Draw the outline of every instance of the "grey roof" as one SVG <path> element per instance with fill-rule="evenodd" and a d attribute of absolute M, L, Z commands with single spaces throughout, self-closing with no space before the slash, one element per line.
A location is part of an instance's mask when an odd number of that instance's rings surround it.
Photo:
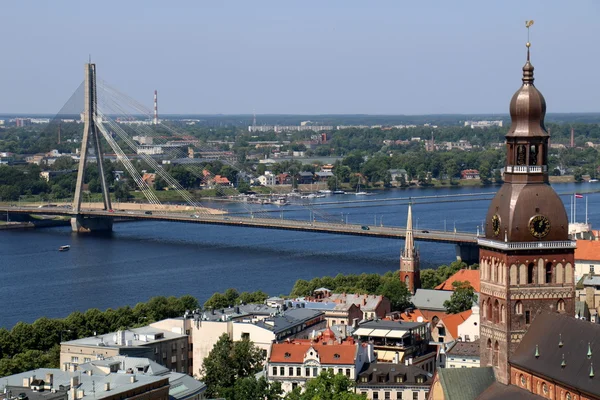
<path fill-rule="evenodd" d="M 21 393 L 26 393 L 28 400 L 68 400 L 68 392 L 65 390 L 55 390 L 56 393 L 52 393 L 52 391 L 48 390 L 40 391 L 22 387 L 16 386 L 6 385 L 5 388 L 7 392 L 6 395 L 0 392 L 0 400 L 4 400 L 13 399 Z"/>
<path fill-rule="evenodd" d="M 427 322 L 409 322 L 399 321 L 377 320 L 372 320 L 359 324 L 358 328 L 380 329 L 399 330 L 406 330 L 413 329 L 427 325 Z"/>
<path fill-rule="evenodd" d="M 477 340 L 472 342 L 463 342 L 457 341 L 447 352 L 448 355 L 457 356 L 461 356 L 480 358 L 480 342 L 481 341 Z"/>
<path fill-rule="evenodd" d="M 493 371 L 493 367 L 483 367 L 481 368 L 462 368 L 458 369 L 448 368 L 438 368 L 437 373 L 444 395 L 445 400 L 474 400 L 495 382 L 495 376 Z"/>
<path fill-rule="evenodd" d="M 147 346 L 148 344 L 180 338 L 187 338 L 187 336 L 160 329 L 150 326 L 144 326 L 144 327 L 128 329 L 126 330 L 99 335 L 63 342 L 60 344 L 66 344 L 82 346 L 94 346 L 118 348 Z M 125 340 L 122 345 L 117 344 L 117 335 L 123 331 Z"/>
<path fill-rule="evenodd" d="M 390 386 L 398 386 L 399 384 L 395 381 L 396 376 L 404 374 L 405 380 L 401 385 L 409 385 L 430 386 L 432 383 L 432 375 L 421 368 L 413 365 L 409 365 L 388 363 L 380 363 L 374 362 L 365 365 L 358 376 L 361 377 L 368 377 L 368 382 L 361 382 L 361 378 L 357 382 L 357 387 L 367 386 L 371 388 L 379 386 L 383 387 Z M 417 383 L 417 376 L 423 377 L 423 382 Z M 380 382 L 378 378 L 383 375 L 384 382 Z"/>
<path fill-rule="evenodd" d="M 316 172 L 315 175 L 321 177 L 331 177 L 335 175 L 330 171 L 319 171 L 321 172 Z"/>
<path fill-rule="evenodd" d="M 377 295 L 336 293 L 334 293 L 329 296 L 328 300 L 339 302 L 343 302 L 349 304 L 354 304 L 360 307 L 362 311 L 374 311 L 378 306 L 383 299 L 383 296 Z"/>
<path fill-rule="evenodd" d="M 586 286 L 600 286 L 600 276 L 596 275 L 586 275 L 583 280 L 583 285 Z"/>
<path fill-rule="evenodd" d="M 574 317 L 556 313 L 543 313 L 536 316 L 510 360 L 511 364 L 569 386 L 597 397 L 600 396 L 600 379 L 589 379 L 591 363 L 600 356 L 600 325 L 578 320 Z M 538 346 L 539 357 L 534 357 L 536 346 Z M 561 366 L 563 356 L 566 366 Z M 559 347 L 559 340 L 563 341 L 563 346 Z M 587 357 L 589 344 L 590 358 Z M 596 369 L 600 363 L 597 362 Z"/>
<path fill-rule="evenodd" d="M 278 312 L 277 308 L 268 306 L 264 304 L 246 304 L 222 309 L 208 310 L 195 317 L 203 320 L 212 321 L 240 319 L 245 317 L 260 316 L 268 316 Z"/>
<path fill-rule="evenodd" d="M 304 172 L 300 172 L 299 175 L 305 177 L 313 177 L 313 173 L 305 171 Z"/>
<path fill-rule="evenodd" d="M 498 382 L 494 382 L 490 387 L 483 392 L 476 400 L 504 400 L 508 399 L 513 400 L 539 400 L 544 398 L 544 397 L 534 394 L 526 390 L 514 385 L 505 385 Z"/>
<path fill-rule="evenodd" d="M 416 293 L 412 297 L 411 301 L 416 308 L 426 310 L 445 311 L 445 307 L 442 304 L 446 301 L 451 299 L 450 298 L 453 293 L 452 291 L 445 291 L 429 289 L 417 289 Z"/>
<path fill-rule="evenodd" d="M 272 331 L 276 334 L 282 333 L 291 328 L 304 323 L 307 321 L 319 316 L 323 314 L 323 312 L 318 310 L 312 310 L 304 308 L 293 308 L 279 315 L 273 316 L 257 322 L 256 325 L 260 326 Z"/>
<path fill-rule="evenodd" d="M 110 396 L 136 388 L 139 388 L 149 384 L 154 384 L 163 380 L 168 384 L 168 380 L 166 376 L 152 376 L 140 374 L 135 374 L 135 382 L 131 383 L 132 374 L 119 373 L 91 375 L 85 374 L 78 371 L 63 371 L 59 369 L 41 368 L 17 374 L 3 377 L 2 381 L 8 386 L 22 387 L 23 383 L 23 378 L 28 378 L 34 375 L 38 378 L 45 379 L 46 374 L 53 374 L 53 380 L 55 388 L 61 385 L 65 387 L 70 386 L 70 379 L 78 376 L 80 384 L 76 389 L 84 391 L 84 399 L 100 399 L 107 396 L 105 389 L 104 383 L 110 383 Z"/>

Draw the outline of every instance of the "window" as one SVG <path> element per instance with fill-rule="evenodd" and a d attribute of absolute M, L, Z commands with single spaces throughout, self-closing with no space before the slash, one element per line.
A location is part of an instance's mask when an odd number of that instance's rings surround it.
<path fill-rule="evenodd" d="M 88 363 L 86 362 L 91 362 L 91 358 L 87 357 L 84 358 L 84 362 Z"/>
<path fill-rule="evenodd" d="M 310 376 L 310 368 L 305 368 L 305 376 L 308 377 Z"/>
<path fill-rule="evenodd" d="M 560 312 L 564 312 L 565 310 L 565 303 L 563 299 L 559 299 L 557 303 L 557 311 Z"/>
<path fill-rule="evenodd" d="M 250 340 L 250 333 L 246 332 L 242 332 L 241 336 L 242 340 Z"/>
<path fill-rule="evenodd" d="M 384 399 L 389 400 L 391 399 L 390 395 L 392 394 L 389 392 L 384 392 Z"/>
<path fill-rule="evenodd" d="M 79 362 L 79 360 L 77 356 L 72 356 L 71 358 L 71 362 L 75 363 Z"/>
<path fill-rule="evenodd" d="M 384 383 L 386 382 L 386 378 L 385 375 L 379 375 L 377 378 L 377 382 L 380 383 Z"/>
<path fill-rule="evenodd" d="M 296 376 L 301 376 L 301 367 L 297 367 L 296 370 Z"/>
<path fill-rule="evenodd" d="M 397 400 L 403 400 L 403 396 L 402 392 L 397 392 L 396 397 Z"/>
<path fill-rule="evenodd" d="M 465 341 L 468 342 L 470 341 L 470 339 L 469 335 L 465 335 Z"/>
<path fill-rule="evenodd" d="M 526 324 L 530 324 L 530 311 L 528 310 L 526 311 L 525 312 L 525 322 Z"/>
<path fill-rule="evenodd" d="M 291 353 L 287 352 L 284 354 L 285 359 L 286 358 L 290 358 L 291 357 Z"/>
<path fill-rule="evenodd" d="M 293 367 L 289 367 L 289 376 L 293 376 L 294 374 L 294 369 Z"/>
<path fill-rule="evenodd" d="M 351 377 L 350 376 L 351 373 L 349 368 L 348 367 L 345 371 L 347 377 Z"/>
<path fill-rule="evenodd" d="M 546 279 L 545 282 L 548 283 L 552 283 L 552 263 L 548 262 L 546 265 L 545 270 Z"/>
<path fill-rule="evenodd" d="M 319 368 L 315 367 L 313 369 L 313 377 L 319 376 L 318 375 L 318 369 Z"/>
<path fill-rule="evenodd" d="M 298 387 L 298 383 L 294 382 L 292 384 L 292 390 L 296 389 Z"/>
<path fill-rule="evenodd" d="M 360 377 L 360 381 L 363 383 L 367 383 L 368 381 L 368 376 L 366 375 L 364 375 Z"/>
<path fill-rule="evenodd" d="M 590 265 L 589 268 L 589 273 L 593 275 L 595 273 L 594 270 L 594 265 Z"/>
<path fill-rule="evenodd" d="M 376 391 L 374 391 L 373 394 L 373 400 L 378 400 L 379 398 L 379 393 Z"/>
<path fill-rule="evenodd" d="M 528 284 L 532 284 L 534 283 L 534 279 L 535 267 L 534 263 L 530 263 L 528 266 L 527 271 L 527 282 Z"/>
<path fill-rule="evenodd" d="M 523 306 L 521 302 L 522 301 L 517 301 L 515 305 L 515 313 L 518 315 L 522 315 L 523 313 Z"/>
<path fill-rule="evenodd" d="M 285 375 L 285 371 L 284 367 L 280 367 L 280 375 L 283 376 Z"/>
<path fill-rule="evenodd" d="M 338 368 L 338 370 L 337 374 L 342 374 L 343 372 L 342 368 Z"/>
<path fill-rule="evenodd" d="M 413 400 L 418 400 L 418 396 L 419 392 L 417 391 L 413 391 Z"/>
<path fill-rule="evenodd" d="M 277 374 L 277 367 L 273 367 L 272 369 L 273 373 L 272 371 L 273 376 L 276 376 Z"/>

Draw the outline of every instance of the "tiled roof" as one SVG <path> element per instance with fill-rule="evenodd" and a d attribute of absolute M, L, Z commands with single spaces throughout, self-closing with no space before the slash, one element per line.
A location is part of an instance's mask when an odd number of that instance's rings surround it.
<path fill-rule="evenodd" d="M 458 281 L 468 281 L 473 288 L 474 288 L 475 292 L 480 292 L 480 270 L 461 269 L 442 283 L 435 288 L 437 290 L 445 290 L 454 291 L 453 282 Z"/>
<path fill-rule="evenodd" d="M 481 368 L 462 368 L 458 369 L 446 368 L 439 368 L 436 372 L 443 391 L 445 400 L 474 400 L 495 382 L 495 376 L 493 371 L 493 367 L 483 367 Z"/>
<path fill-rule="evenodd" d="M 458 338 L 458 326 L 462 323 L 472 314 L 472 310 L 470 309 L 463 312 L 456 314 L 451 314 L 440 320 L 440 323 L 443 323 L 447 331 L 451 334 L 453 338 Z"/>
<path fill-rule="evenodd" d="M 274 343 L 271 348 L 271 352 L 269 362 L 271 363 L 302 364 L 306 355 L 309 350 L 315 351 L 318 355 L 321 364 L 353 365 L 355 361 L 356 347 L 357 345 L 352 342 L 344 342 L 341 344 L 336 343 L 332 344 L 318 343 L 313 343 L 310 341 L 296 341 L 289 343 Z"/>
<path fill-rule="evenodd" d="M 477 400 L 504 400 L 508 399 L 513 400 L 540 400 L 544 398 L 544 397 L 534 394 L 528 391 L 518 387 L 514 385 L 506 385 L 496 382 L 495 382 L 487 388 L 481 395 L 477 397 Z"/>
<path fill-rule="evenodd" d="M 600 261 L 600 241 L 586 240 L 577 240 L 577 246 L 575 250 L 575 260 L 590 261 Z"/>
<path fill-rule="evenodd" d="M 334 302 L 339 303 L 352 303 L 360 307 L 364 311 L 371 311 L 375 310 L 380 303 L 384 297 L 376 295 L 360 294 L 355 294 L 335 293 L 330 295 L 328 299 Z"/>
<path fill-rule="evenodd" d="M 365 365 L 360 373 L 357 383 L 357 387 L 365 386 L 371 388 L 375 386 L 399 386 L 400 383 L 396 382 L 396 377 L 400 374 L 404 379 L 401 385 L 412 385 L 429 386 L 432 382 L 432 375 L 421 368 L 411 365 L 396 364 L 384 362 L 381 363 L 373 362 Z M 419 376 L 423 379 L 421 383 L 416 383 Z M 367 377 L 368 382 L 362 382 L 362 377 Z M 383 375 L 383 382 L 378 378 Z"/>
<path fill-rule="evenodd" d="M 479 340 L 471 342 L 455 342 L 454 346 L 450 348 L 447 352 L 448 355 L 458 356 L 462 356 L 475 357 L 479 358 L 480 354 L 480 344 Z"/>
<path fill-rule="evenodd" d="M 436 310 L 445 311 L 445 307 L 443 305 L 444 301 L 449 300 L 453 292 L 447 291 L 427 289 L 417 289 L 415 294 L 411 300 L 415 307 L 424 310 Z"/>
<path fill-rule="evenodd" d="M 415 310 L 410 310 L 400 313 L 399 316 L 402 321 L 411 322 L 428 322 L 428 320 L 424 315 L 422 311 L 418 309 L 413 309 Z M 422 319 L 419 321 L 420 317 Z"/>
<path fill-rule="evenodd" d="M 594 396 L 600 396 L 600 379 L 590 376 L 591 363 L 598 360 L 600 353 L 600 325 L 578 320 L 572 316 L 555 313 L 543 313 L 536 316 L 516 350 L 510 358 L 511 365 L 530 371 L 534 374 L 539 374 L 558 383 L 563 383 Z M 535 357 L 536 346 L 538 346 L 539 357 Z M 558 344 L 562 340 L 562 347 Z"/>

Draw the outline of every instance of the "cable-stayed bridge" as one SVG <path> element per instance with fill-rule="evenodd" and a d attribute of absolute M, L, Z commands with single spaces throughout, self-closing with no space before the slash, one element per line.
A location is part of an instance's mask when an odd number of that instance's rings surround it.
<path fill-rule="evenodd" d="M 220 153 L 217 149 L 184 132 L 173 124 L 161 122 L 151 110 L 103 81 L 96 79 L 96 64 L 85 64 L 85 80 L 49 126 L 59 127 L 67 114 L 83 120 L 83 134 L 81 141 L 77 178 L 72 207 L 0 207 L 0 212 L 23 214 L 62 215 L 71 217 L 71 225 L 74 232 L 104 231 L 111 230 L 114 219 L 151 220 L 300 231 L 388 238 L 405 238 L 406 229 L 399 227 L 340 223 L 339 215 L 333 215 L 313 204 L 300 202 L 293 205 L 310 210 L 311 220 L 284 219 L 265 210 L 257 209 L 250 204 L 241 203 L 247 213 L 227 214 L 206 206 L 192 196 L 177 179 L 170 174 L 139 139 L 161 147 L 161 159 L 185 160 L 184 168 L 202 183 L 216 179 L 214 174 L 200 164 L 203 160 L 193 156 Z M 107 148 L 111 150 L 126 172 L 130 180 L 142 194 L 153 211 L 130 211 L 113 209 L 109 181 L 106 173 L 104 160 Z M 470 253 L 476 249 L 477 235 L 471 233 L 436 231 L 413 231 L 414 239 L 419 240 L 455 244 Z M 189 212 L 174 212 L 162 204 L 154 190 L 142 174 L 142 169 L 152 171 L 165 187 L 177 193 Z M 82 202 L 85 193 L 84 188 L 91 164 L 95 164 L 97 172 L 97 183 L 102 194 L 102 210 L 86 208 Z M 216 160 L 247 176 L 252 176 L 252 172 L 243 164 L 230 157 L 222 157 Z M 217 195 L 226 196 L 226 189 L 218 184 L 214 184 Z M 477 259 L 472 254 L 462 258 Z M 139 115 L 146 119 L 140 122 Z"/>

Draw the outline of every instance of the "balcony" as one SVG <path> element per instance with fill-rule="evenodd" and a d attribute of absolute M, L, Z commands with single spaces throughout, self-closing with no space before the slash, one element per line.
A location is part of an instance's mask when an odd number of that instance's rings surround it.
<path fill-rule="evenodd" d="M 559 241 L 537 242 L 506 242 L 487 239 L 479 238 L 477 241 L 478 245 L 503 250 L 521 250 L 544 249 L 563 249 L 576 248 L 576 241 Z"/>
<path fill-rule="evenodd" d="M 529 173 L 543 173 L 547 172 L 547 167 L 546 165 L 540 166 L 532 165 L 534 166 L 514 166 L 510 165 L 505 167 L 505 172 L 508 173 L 522 174 Z"/>

